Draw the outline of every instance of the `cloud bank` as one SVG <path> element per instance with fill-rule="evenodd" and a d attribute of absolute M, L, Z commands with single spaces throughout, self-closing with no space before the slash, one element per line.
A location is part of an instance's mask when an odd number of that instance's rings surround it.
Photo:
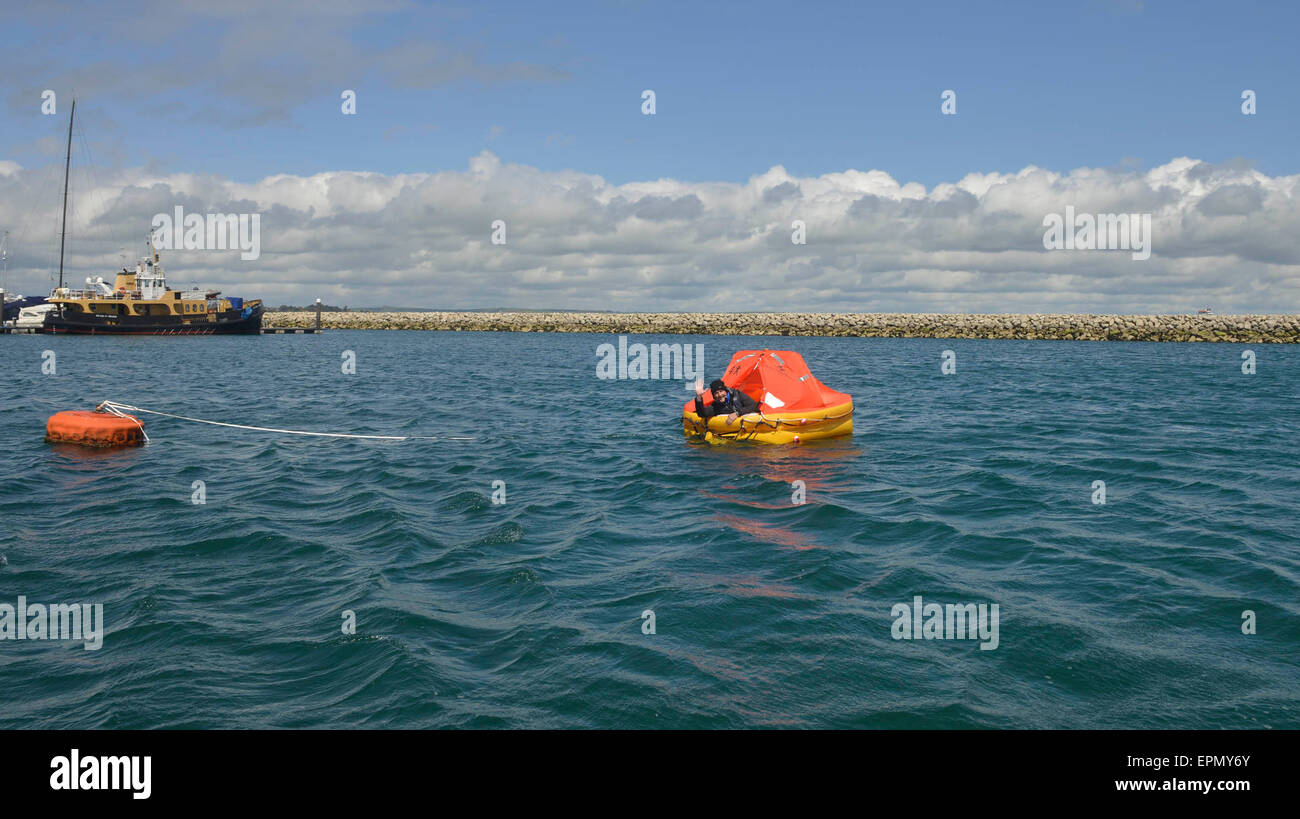
<path fill-rule="evenodd" d="M 1064 174 L 1029 166 L 1014 174 L 976 174 L 931 188 L 899 181 L 876 169 L 797 178 L 778 165 L 741 183 L 658 180 L 614 185 L 595 175 L 510 164 L 485 151 L 459 171 L 397 175 L 351 172 L 272 176 L 248 185 L 212 176 L 152 173 L 145 169 L 114 170 L 73 192 L 76 207 L 68 262 L 73 283 L 120 268 L 119 249 L 138 257 L 153 214 L 173 212 L 262 213 L 261 258 L 242 262 L 237 251 L 175 251 L 163 259 L 174 287 L 196 281 L 273 303 L 306 303 L 317 297 L 336 304 L 460 309 L 502 307 L 610 310 L 771 310 L 1001 312 L 1180 312 L 1208 304 L 1220 312 L 1295 312 L 1300 299 L 1300 212 L 1296 176 L 1269 177 L 1242 163 L 1215 165 L 1182 157 L 1150 170 L 1081 168 Z M 0 160 L 0 226 L 11 230 L 10 281 L 33 291 L 45 289 L 57 260 L 58 173 Z M 1043 246 L 1043 217 L 1071 205 L 1080 213 L 1152 213 L 1152 257 L 1144 262 L 1118 251 L 1047 251 Z M 806 244 L 791 243 L 795 219 L 806 225 Z M 493 224 L 504 221 L 505 244 L 493 244 Z"/>

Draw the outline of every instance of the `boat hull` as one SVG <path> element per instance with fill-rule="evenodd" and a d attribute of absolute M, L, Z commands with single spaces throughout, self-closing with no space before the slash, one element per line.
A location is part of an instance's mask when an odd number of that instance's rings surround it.
<path fill-rule="evenodd" d="M 13 321 L 17 319 L 23 309 L 41 305 L 46 303 L 46 299 L 42 297 L 26 297 L 5 301 L 3 309 L 3 321 Z"/>
<path fill-rule="evenodd" d="M 52 334 L 113 335 L 205 335 L 228 334 L 260 334 L 264 308 L 259 306 L 245 310 L 228 310 L 209 321 L 197 321 L 179 316 L 120 316 L 87 314 L 68 316 L 53 311 L 47 315 L 42 326 L 42 332 Z"/>

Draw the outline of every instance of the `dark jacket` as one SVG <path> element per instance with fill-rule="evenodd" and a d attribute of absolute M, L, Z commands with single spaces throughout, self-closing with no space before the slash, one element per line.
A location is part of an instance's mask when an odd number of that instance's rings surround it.
<path fill-rule="evenodd" d="M 715 401 L 707 406 L 703 402 L 703 396 L 697 395 L 695 399 L 695 413 L 705 420 L 714 416 L 726 416 L 733 412 L 740 414 L 745 414 L 759 411 L 759 403 L 745 393 L 735 389 L 728 389 L 728 401 L 720 405 Z"/>

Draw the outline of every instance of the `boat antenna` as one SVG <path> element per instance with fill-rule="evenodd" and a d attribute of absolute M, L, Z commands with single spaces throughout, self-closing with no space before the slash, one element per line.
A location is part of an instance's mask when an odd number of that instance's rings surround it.
<path fill-rule="evenodd" d="M 75 98 L 72 103 L 69 121 L 67 152 L 65 159 L 65 181 L 63 199 L 62 224 L 60 248 L 59 281 L 59 288 L 63 289 L 64 255 L 64 251 L 66 239 L 66 223 L 70 158 L 72 139 L 73 119 L 75 115 Z"/>
<path fill-rule="evenodd" d="M 147 234 L 146 240 L 150 251 L 150 264 L 156 275 L 161 269 L 160 255 L 157 248 L 154 243 L 155 233 L 152 231 Z"/>

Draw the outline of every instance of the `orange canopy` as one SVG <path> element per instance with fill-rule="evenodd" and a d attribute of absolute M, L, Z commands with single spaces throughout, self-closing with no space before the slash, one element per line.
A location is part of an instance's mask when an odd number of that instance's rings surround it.
<path fill-rule="evenodd" d="M 743 350 L 735 353 L 721 379 L 730 387 L 736 388 L 758 401 L 764 413 L 780 413 L 810 411 L 842 405 L 852 400 L 850 395 L 830 389 L 813 376 L 799 353 L 777 350 Z M 706 390 L 703 399 L 705 404 L 712 404 L 712 393 Z M 694 400 L 686 404 L 686 411 L 693 411 Z"/>

